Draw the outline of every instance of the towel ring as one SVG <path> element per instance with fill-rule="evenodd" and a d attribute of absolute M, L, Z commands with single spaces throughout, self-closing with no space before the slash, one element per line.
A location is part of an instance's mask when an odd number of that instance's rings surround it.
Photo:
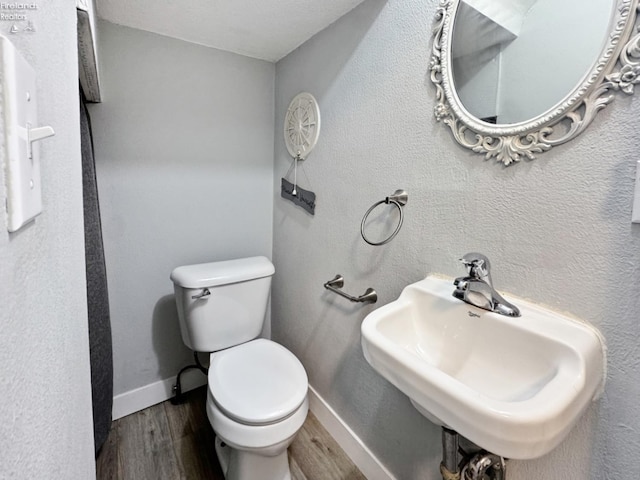
<path fill-rule="evenodd" d="M 408 202 L 408 195 L 406 191 L 400 189 L 397 190 L 390 196 L 373 204 L 367 211 L 364 216 L 361 223 L 361 235 L 364 241 L 370 245 L 375 246 L 380 246 L 389 243 L 399 232 L 402 226 L 404 217 L 402 207 Z M 374 209 L 381 204 L 394 204 L 398 209 L 400 216 L 398 224 L 392 234 L 384 240 L 379 242 L 372 242 L 366 237 L 364 229 L 367 218 Z"/>

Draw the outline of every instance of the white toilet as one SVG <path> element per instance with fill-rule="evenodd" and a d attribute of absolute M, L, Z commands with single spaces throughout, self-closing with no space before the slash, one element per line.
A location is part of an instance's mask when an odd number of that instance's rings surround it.
<path fill-rule="evenodd" d="M 216 452 L 227 480 L 291 480 L 286 450 L 306 419 L 308 408 L 308 381 L 306 373 L 300 361 L 284 347 L 267 339 L 257 338 L 262 330 L 274 267 L 265 256 L 240 259 L 185 266 L 174 269 L 170 277 L 174 284 L 182 337 L 185 344 L 194 351 L 211 352 L 208 380 L 207 415 L 216 434 Z"/>

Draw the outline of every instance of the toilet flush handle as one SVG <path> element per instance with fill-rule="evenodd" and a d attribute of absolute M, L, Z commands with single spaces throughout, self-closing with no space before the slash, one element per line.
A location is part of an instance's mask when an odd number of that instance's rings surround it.
<path fill-rule="evenodd" d="M 211 295 L 211 293 L 209 289 L 208 288 L 204 288 L 202 292 L 200 294 L 192 296 L 191 298 L 194 299 L 200 299 Z"/>

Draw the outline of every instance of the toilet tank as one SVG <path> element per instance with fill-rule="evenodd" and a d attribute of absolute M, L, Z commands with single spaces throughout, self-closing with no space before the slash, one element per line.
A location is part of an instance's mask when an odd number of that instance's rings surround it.
<path fill-rule="evenodd" d="M 202 352 L 212 352 L 243 343 L 258 337 L 262 330 L 270 291 L 271 277 L 275 271 L 273 264 L 265 257 L 262 256 L 176 267 L 169 277 L 173 282 L 182 338 L 184 343 L 192 350 Z"/>

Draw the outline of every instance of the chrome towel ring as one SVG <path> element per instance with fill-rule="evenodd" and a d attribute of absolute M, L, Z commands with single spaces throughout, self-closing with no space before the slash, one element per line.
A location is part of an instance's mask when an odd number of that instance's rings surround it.
<path fill-rule="evenodd" d="M 384 245 L 388 243 L 397 235 L 401 228 L 403 223 L 403 206 L 408 202 L 408 193 L 404 190 L 400 189 L 384 199 L 377 202 L 368 209 L 363 218 L 361 224 L 361 235 L 364 241 L 370 245 L 377 246 Z M 375 208 L 383 203 L 386 204 L 394 204 L 398 209 L 400 216 L 398 224 L 392 234 L 384 240 L 379 242 L 373 242 L 366 237 L 364 229 L 365 229 L 365 224 L 368 217 Z"/>

